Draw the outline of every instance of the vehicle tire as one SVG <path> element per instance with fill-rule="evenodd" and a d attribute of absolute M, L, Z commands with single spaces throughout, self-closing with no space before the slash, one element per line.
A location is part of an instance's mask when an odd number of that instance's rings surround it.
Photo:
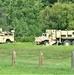
<path fill-rule="evenodd" d="M 74 45 L 74 39 L 72 42 L 72 45 Z"/>
<path fill-rule="evenodd" d="M 6 40 L 6 43 L 9 44 L 12 42 L 10 40 Z"/>
<path fill-rule="evenodd" d="M 71 42 L 69 40 L 65 40 L 64 43 L 65 46 L 67 46 L 71 45 Z"/>
<path fill-rule="evenodd" d="M 48 41 L 44 41 L 44 45 L 49 45 L 49 42 Z"/>

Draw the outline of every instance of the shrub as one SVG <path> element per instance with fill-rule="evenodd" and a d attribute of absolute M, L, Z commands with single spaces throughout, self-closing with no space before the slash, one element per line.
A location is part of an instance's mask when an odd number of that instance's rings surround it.
<path fill-rule="evenodd" d="M 20 38 L 20 41 L 23 42 L 33 42 L 34 40 L 34 36 L 24 36 Z"/>

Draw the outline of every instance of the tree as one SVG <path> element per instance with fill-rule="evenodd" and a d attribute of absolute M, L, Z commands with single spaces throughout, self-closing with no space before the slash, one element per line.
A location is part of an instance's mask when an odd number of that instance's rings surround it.
<path fill-rule="evenodd" d="M 41 33 L 40 22 L 38 18 L 39 13 L 42 8 L 43 4 L 42 5 L 41 0 L 26 0 L 28 1 L 24 0 L 9 0 L 11 1 L 5 0 L 6 1 L 2 0 L 3 4 L 2 2 L 2 8 L 3 6 L 5 10 L 6 11 L 1 14 L 4 15 L 6 20 L 6 24 L 2 24 L 5 26 L 3 28 L 6 30 L 15 29 L 15 37 L 16 39 L 19 38 L 21 39 L 22 37 L 29 36 L 35 36 L 36 34 L 39 35 L 40 31 Z"/>
<path fill-rule="evenodd" d="M 73 6 L 74 8 L 74 4 L 70 3 L 69 4 L 63 3 L 55 3 L 51 8 L 47 6 L 44 10 L 41 11 L 40 15 L 42 23 L 44 23 L 46 28 L 53 29 L 63 29 L 61 30 L 69 29 L 73 29 L 73 27 L 72 27 L 74 23 L 73 20 L 74 22 L 74 16 L 73 15 L 74 11 Z M 71 22 L 72 22 L 72 23 L 71 24 Z"/>
<path fill-rule="evenodd" d="M 5 30 L 9 30 L 14 29 L 15 31 L 15 37 L 16 41 L 31 41 L 29 40 L 35 37 L 35 36 L 39 36 L 42 32 L 49 28 L 50 29 L 73 29 L 73 27 L 72 27 L 74 23 L 73 20 L 74 22 L 74 18 L 73 16 L 74 10 L 73 8 L 74 6 L 72 2 L 74 1 L 72 0 L 65 0 L 63 3 L 63 0 L 26 0 L 28 1 L 24 0 L 0 0 L 0 27 L 1 27 Z M 70 3 L 66 1 L 71 1 Z"/>

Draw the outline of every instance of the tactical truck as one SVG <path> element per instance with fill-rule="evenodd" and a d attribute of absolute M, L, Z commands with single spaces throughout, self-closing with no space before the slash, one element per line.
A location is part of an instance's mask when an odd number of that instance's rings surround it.
<path fill-rule="evenodd" d="M 7 43 L 14 42 L 14 30 L 9 31 L 11 32 L 7 31 L 2 31 L 2 28 L 0 28 L 0 43 L 5 43 L 6 42 Z"/>
<path fill-rule="evenodd" d="M 47 29 L 45 33 L 42 33 L 42 36 L 36 37 L 35 38 L 35 43 L 38 44 L 51 45 L 57 44 L 58 45 L 62 44 L 67 46 L 70 45 L 74 45 L 74 30 L 51 30 Z"/>

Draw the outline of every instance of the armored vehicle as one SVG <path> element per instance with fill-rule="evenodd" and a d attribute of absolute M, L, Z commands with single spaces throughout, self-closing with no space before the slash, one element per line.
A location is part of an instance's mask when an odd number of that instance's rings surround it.
<path fill-rule="evenodd" d="M 47 29 L 45 33 L 42 33 L 42 36 L 36 37 L 35 38 L 35 43 L 38 44 L 51 45 L 57 44 L 58 45 L 62 44 L 67 46 L 68 45 L 74 45 L 74 30 L 51 30 Z"/>
<path fill-rule="evenodd" d="M 5 43 L 6 42 L 7 43 L 14 42 L 14 30 L 9 31 L 11 32 L 7 31 L 2 31 L 2 28 L 0 28 L 0 43 Z"/>

